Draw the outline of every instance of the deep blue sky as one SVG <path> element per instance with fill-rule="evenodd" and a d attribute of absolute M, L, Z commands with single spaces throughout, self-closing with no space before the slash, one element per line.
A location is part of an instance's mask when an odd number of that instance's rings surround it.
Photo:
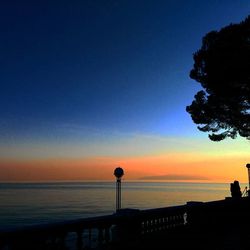
<path fill-rule="evenodd" d="M 184 108 L 189 104 L 200 86 L 189 78 L 189 72 L 193 65 L 192 54 L 200 47 L 202 37 L 209 31 L 243 20 L 250 12 L 250 1 L 212 0 L 208 1 L 192 0 L 144 0 L 118 1 L 114 0 L 50 1 L 5 1 L 0 3 L 0 113 L 0 139 L 10 139 L 14 142 L 25 140 L 54 140 L 58 138 L 69 138 L 77 140 L 91 139 L 129 133 L 153 134 L 174 136 L 183 135 L 196 136 L 196 129 Z"/>

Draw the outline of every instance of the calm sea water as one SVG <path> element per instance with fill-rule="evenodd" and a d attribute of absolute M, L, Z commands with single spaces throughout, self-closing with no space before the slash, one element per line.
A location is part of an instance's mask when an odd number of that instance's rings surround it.
<path fill-rule="evenodd" d="M 115 213 L 115 183 L 109 182 L 61 182 L 59 183 L 0 183 L 0 229 L 6 229 L 51 222 L 109 214 Z M 124 182 L 122 185 L 122 207 L 144 209 L 177 205 L 182 205 L 189 201 L 207 201 L 224 199 L 226 196 L 230 196 L 229 184 L 193 183 L 177 183 L 155 182 Z"/>

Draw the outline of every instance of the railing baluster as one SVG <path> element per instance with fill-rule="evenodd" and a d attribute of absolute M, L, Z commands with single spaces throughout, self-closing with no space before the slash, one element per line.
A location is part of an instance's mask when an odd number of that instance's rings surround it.
<path fill-rule="evenodd" d="M 83 239 L 82 241 L 83 230 L 79 230 L 75 233 L 77 233 L 77 237 L 76 246 L 77 250 L 82 250 L 83 246 Z"/>
<path fill-rule="evenodd" d="M 58 239 L 59 241 L 59 249 L 65 249 L 66 247 L 65 243 L 66 245 L 66 238 L 68 233 L 66 232 L 62 232 L 64 233 L 60 234 Z"/>
<path fill-rule="evenodd" d="M 107 226 L 105 229 L 105 243 L 109 243 L 110 241 L 110 237 L 111 239 L 110 234 L 110 228 Z"/>
<path fill-rule="evenodd" d="M 89 241 L 89 246 L 91 249 L 92 245 L 92 231 L 90 227 L 89 230 L 89 239 L 88 237 Z"/>
<path fill-rule="evenodd" d="M 102 245 L 103 241 L 103 228 L 98 228 L 98 245 Z"/>

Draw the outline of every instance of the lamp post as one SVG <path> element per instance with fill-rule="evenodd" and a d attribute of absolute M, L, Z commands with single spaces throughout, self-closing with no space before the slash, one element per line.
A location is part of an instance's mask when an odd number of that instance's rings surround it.
<path fill-rule="evenodd" d="M 120 208 L 121 210 L 121 179 L 124 174 L 124 172 L 122 168 L 121 167 L 117 167 L 114 171 L 114 174 L 117 180 L 116 183 L 116 210 L 117 212 Z"/>

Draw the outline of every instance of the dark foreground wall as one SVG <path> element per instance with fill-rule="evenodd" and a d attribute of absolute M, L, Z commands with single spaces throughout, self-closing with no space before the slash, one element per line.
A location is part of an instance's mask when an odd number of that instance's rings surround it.
<path fill-rule="evenodd" d="M 250 225 L 250 199 L 246 197 L 244 198 L 235 199 L 229 198 L 224 200 L 202 203 L 204 202 L 189 202 L 185 205 L 181 206 L 145 210 L 123 209 L 112 215 L 105 216 L 45 225 L 35 226 L 7 232 L 0 232 L 0 250 L 11 249 L 15 250 L 24 249 L 35 249 L 39 250 L 58 249 L 80 250 L 85 249 L 157 249 L 244 249 L 249 249 L 248 244 L 250 238 L 248 228 Z"/>

